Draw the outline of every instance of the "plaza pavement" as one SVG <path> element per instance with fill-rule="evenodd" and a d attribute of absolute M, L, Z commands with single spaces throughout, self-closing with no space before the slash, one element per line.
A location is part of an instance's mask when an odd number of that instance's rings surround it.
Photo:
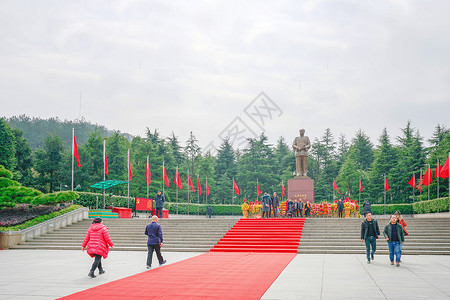
<path fill-rule="evenodd" d="M 450 256 L 403 256 L 402 267 L 390 266 L 386 256 L 376 256 L 373 263 L 367 264 L 364 255 L 326 255 L 298 254 L 266 292 L 262 299 L 425 299 L 450 299 Z M 87 275 L 93 259 L 81 251 L 41 250 L 1 250 L 0 255 L 0 299 L 53 299 L 74 293 L 95 286 L 145 271 L 146 252 L 118 251 L 111 251 L 109 257 L 103 262 L 106 273 L 90 280 Z M 201 253 L 162 252 L 169 264 L 195 256 Z M 243 287 L 252 282 L 250 277 L 248 283 L 243 283 Z M 154 256 L 154 264 L 157 264 Z"/>

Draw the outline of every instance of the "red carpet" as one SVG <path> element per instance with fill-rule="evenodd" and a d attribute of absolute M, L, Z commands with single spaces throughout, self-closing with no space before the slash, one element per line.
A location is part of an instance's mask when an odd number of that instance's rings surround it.
<path fill-rule="evenodd" d="M 295 254 L 271 253 L 246 253 L 210 252 L 183 261 L 151 270 L 67 296 L 60 299 L 199 299 L 260 299 L 274 281 L 295 256 Z"/>
<path fill-rule="evenodd" d="M 289 253 L 297 253 L 297 251 L 300 240 L 305 219 L 240 219 L 214 247 L 211 251 L 216 252 L 256 252 Z"/>

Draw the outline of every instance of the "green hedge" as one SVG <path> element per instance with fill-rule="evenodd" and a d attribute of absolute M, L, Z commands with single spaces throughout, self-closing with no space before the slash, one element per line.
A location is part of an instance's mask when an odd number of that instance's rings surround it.
<path fill-rule="evenodd" d="M 58 211 L 45 215 L 37 217 L 22 224 L 14 226 L 8 227 L 0 227 L 0 231 L 10 231 L 8 230 L 15 231 L 22 230 L 27 228 L 38 224 L 51 219 L 69 212 L 75 210 L 79 208 L 81 208 L 81 206 L 77 205 L 72 205 L 68 207 Z"/>
<path fill-rule="evenodd" d="M 99 193 L 78 192 L 79 198 L 73 203 L 94 209 L 96 208 L 96 202 L 98 196 L 98 207 L 103 209 L 103 194 Z M 106 193 L 105 200 L 105 206 L 107 207 L 111 206 L 120 207 L 127 207 L 128 203 L 127 197 L 121 196 L 110 196 Z M 130 196 L 130 207 L 134 207 L 134 198 Z"/>
<path fill-rule="evenodd" d="M 399 211 L 403 214 L 411 214 L 413 213 L 413 209 L 412 204 L 387 204 L 386 207 L 386 214 L 393 214 L 397 211 Z M 378 215 L 383 215 L 384 213 L 384 205 L 382 204 L 372 204 L 371 207 L 372 213 Z"/>
<path fill-rule="evenodd" d="M 0 178 L 5 178 L 12 179 L 13 177 L 13 176 L 12 172 L 8 170 L 2 165 L 0 165 Z"/>
<path fill-rule="evenodd" d="M 61 203 L 67 203 L 72 201 L 78 199 L 79 195 L 75 192 L 71 191 L 59 191 L 61 192 L 56 192 L 48 194 L 44 194 L 36 196 L 31 203 L 35 205 L 45 205 Z"/>
<path fill-rule="evenodd" d="M 189 208 L 189 214 L 194 215 L 198 213 L 198 210 L 200 215 L 207 215 L 207 208 L 209 204 L 199 204 L 178 203 L 178 214 L 188 214 L 188 206 Z M 240 205 L 230 205 L 210 204 L 213 209 L 213 215 L 241 215 L 242 213 Z M 177 204 L 172 202 L 172 203 L 165 202 L 164 207 L 166 209 L 168 209 L 170 214 L 175 214 L 177 210 Z"/>
<path fill-rule="evenodd" d="M 427 213 L 431 213 L 448 212 L 449 210 L 449 199 L 450 198 L 447 197 L 443 198 L 439 198 L 431 200 L 423 201 L 414 203 L 413 205 L 414 209 L 414 213 L 421 214 Z"/>

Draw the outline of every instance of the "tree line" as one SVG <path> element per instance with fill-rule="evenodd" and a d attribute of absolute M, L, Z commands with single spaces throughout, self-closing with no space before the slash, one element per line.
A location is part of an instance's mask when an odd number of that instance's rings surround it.
<path fill-rule="evenodd" d="M 90 185 L 103 180 L 103 141 L 106 140 L 109 174 L 106 179 L 127 180 L 127 152 L 129 148 L 133 175 L 130 186 L 130 195 L 134 197 L 145 197 L 147 192 L 146 175 L 146 161 L 148 155 L 151 172 L 150 197 L 163 188 L 162 165 L 164 160 L 171 186 L 165 189 L 165 194 L 169 201 L 174 201 L 177 188 L 173 182 L 175 171 L 178 166 L 184 189 L 178 193 L 180 202 L 188 202 L 188 189 L 190 202 L 211 203 L 241 203 L 243 198 L 255 200 L 257 179 L 262 191 L 281 194 L 281 185 L 291 179 L 295 170 L 295 160 L 291 142 L 281 136 L 273 146 L 268 141 L 268 137 L 263 133 L 257 138 L 249 138 L 244 149 L 234 149 L 232 143 L 226 139 L 222 141 L 216 155 L 202 153 L 198 141 L 192 132 L 184 143 L 173 133 L 167 137 L 162 137 L 157 129 L 147 128 L 145 136 L 131 136 L 115 131 L 110 134 L 107 129 L 84 121 L 84 125 L 75 130 L 82 167 L 75 166 L 74 185 L 83 191 L 96 191 L 89 188 Z M 412 198 L 412 187 L 407 183 L 415 172 L 417 177 L 422 167 L 423 173 L 428 163 L 434 171 L 438 159 L 443 165 L 450 150 L 450 131 L 443 125 L 437 125 L 432 136 L 428 140 L 430 146 L 426 147 L 419 131 L 408 121 L 400 136 L 391 139 L 386 129 L 382 130 L 375 145 L 361 129 L 355 132 L 355 136 L 349 140 L 342 134 L 336 139 L 330 128 L 326 129 L 322 137 L 313 138 L 308 164 L 308 176 L 315 180 L 315 201 L 332 201 L 334 179 L 343 195 L 357 200 L 359 193 L 359 179 L 363 184 L 362 198 L 367 198 L 373 203 L 382 203 L 384 194 L 384 174 L 389 181 L 388 203 L 406 203 L 428 199 L 427 187 L 422 187 L 422 194 Z M 0 118 L 0 164 L 13 171 L 15 179 L 24 185 L 46 192 L 70 189 L 72 156 L 71 149 L 71 128 L 64 128 L 69 138 L 63 138 L 50 127 L 42 141 L 34 141 L 41 146 L 33 148 L 28 140 L 27 126 L 18 126 L 19 118 L 13 118 L 14 123 Z M 196 178 L 199 174 L 203 192 L 201 196 L 192 193 L 187 183 L 188 170 L 196 188 Z M 448 181 L 440 178 L 439 197 L 448 196 Z M 107 192 L 118 195 L 126 195 L 126 186 L 118 186 Z M 430 188 L 430 199 L 437 197 L 437 179 L 433 179 Z M 232 183 L 234 177 L 242 193 L 238 196 L 234 195 Z M 206 200 L 205 189 L 206 176 L 211 193 Z M 53 119 L 49 123 L 67 123 Z M 30 118 L 22 117 L 26 122 L 30 122 Z"/>

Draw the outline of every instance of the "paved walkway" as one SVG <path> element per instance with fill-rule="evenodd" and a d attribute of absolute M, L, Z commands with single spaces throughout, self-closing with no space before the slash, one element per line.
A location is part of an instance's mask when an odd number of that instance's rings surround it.
<path fill-rule="evenodd" d="M 413 299 L 450 299 L 450 256 L 404 256 L 402 267 L 390 266 L 386 256 L 376 256 L 374 263 L 366 264 L 364 255 L 313 255 L 305 254 L 296 256 L 261 299 Z M 146 252 L 112 251 L 104 264 L 106 273 L 92 280 L 86 276 L 93 260 L 86 254 L 80 251 L 12 250 L 2 250 L 0 254 L 0 299 L 54 299 L 101 284 L 142 272 L 147 271 L 145 267 Z M 200 253 L 163 253 L 164 257 L 171 263 L 195 256 Z M 157 265 L 156 256 L 153 263 Z"/>

